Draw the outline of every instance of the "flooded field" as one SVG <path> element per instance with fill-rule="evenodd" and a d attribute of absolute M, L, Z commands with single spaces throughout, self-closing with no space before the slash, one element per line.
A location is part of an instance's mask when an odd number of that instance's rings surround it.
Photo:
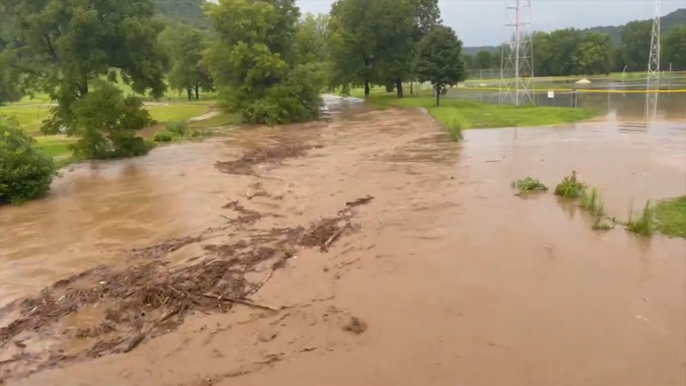
<path fill-rule="evenodd" d="M 380 384 L 683 385 L 686 381 L 686 240 L 663 237 L 639 238 L 619 228 L 608 232 L 591 231 L 592 220 L 574 204 L 547 194 L 515 197 L 509 182 L 531 175 L 552 187 L 573 170 L 590 184 L 601 188 L 609 215 L 625 220 L 628 204 L 686 194 L 686 121 L 673 119 L 629 122 L 608 115 L 607 120 L 559 127 L 467 131 L 461 144 L 449 142 L 443 128 L 424 112 L 408 110 L 366 111 L 353 103 L 342 114 L 332 107 L 325 121 L 277 129 L 255 128 L 199 143 L 159 148 L 144 158 L 77 166 L 56 182 L 49 197 L 22 206 L 0 208 L 1 248 L 0 291 L 2 327 L 12 320 L 26 320 L 3 330 L 3 345 L 0 351 L 0 378 L 12 385 L 234 385 L 311 384 Z M 102 264 L 110 265 L 55 285 L 38 297 L 38 292 L 53 282 Z M 27 303 L 10 302 L 28 295 L 35 298 Z M 215 281 L 208 288 L 200 282 L 209 276 Z"/>

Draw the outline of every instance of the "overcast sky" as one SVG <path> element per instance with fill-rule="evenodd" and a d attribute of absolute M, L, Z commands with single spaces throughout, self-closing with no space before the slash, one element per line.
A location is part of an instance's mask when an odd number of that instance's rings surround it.
<path fill-rule="evenodd" d="M 653 14 L 654 0 L 531 0 L 532 8 L 532 26 L 534 30 L 551 31 L 559 28 L 572 27 L 581 28 L 605 25 L 619 25 L 634 20 L 651 19 Z M 439 0 L 442 18 L 446 24 L 455 30 L 466 46 L 496 45 L 510 37 L 504 24 L 509 24 L 506 3 L 514 3 L 510 0 Z M 334 0 L 297 0 L 302 12 L 328 13 Z M 686 0 L 661 0 L 661 14 L 664 15 L 677 9 L 686 7 Z"/>

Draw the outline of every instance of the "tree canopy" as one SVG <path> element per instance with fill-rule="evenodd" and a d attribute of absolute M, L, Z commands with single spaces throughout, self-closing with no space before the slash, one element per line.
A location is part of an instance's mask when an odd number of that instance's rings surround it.
<path fill-rule="evenodd" d="M 201 89 L 206 92 L 214 90 L 212 79 L 206 67 L 202 61 L 203 53 L 207 46 L 210 38 L 207 32 L 193 28 L 187 25 L 177 25 L 167 27 L 160 35 L 160 41 L 168 56 L 170 63 L 170 69 L 167 76 L 168 83 L 171 88 L 186 93 L 188 100 L 199 99 L 199 93 Z"/>
<path fill-rule="evenodd" d="M 464 69 L 461 57 L 462 43 L 451 28 L 443 26 L 436 27 L 418 43 L 417 54 L 415 62 L 415 71 L 420 82 L 430 82 L 433 86 L 436 96 L 436 104 L 440 105 L 440 96 L 443 92 L 446 86 L 453 86 L 464 79 Z"/>

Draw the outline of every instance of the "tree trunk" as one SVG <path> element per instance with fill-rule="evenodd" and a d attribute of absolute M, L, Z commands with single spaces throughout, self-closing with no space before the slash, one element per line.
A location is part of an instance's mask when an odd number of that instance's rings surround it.
<path fill-rule="evenodd" d="M 192 101 L 192 90 L 191 88 L 187 88 L 187 93 L 188 101 Z"/>
<path fill-rule="evenodd" d="M 413 82 L 410 82 L 410 91 L 412 97 L 414 94 L 413 86 Z"/>
<path fill-rule="evenodd" d="M 404 96 L 402 80 L 398 78 L 395 82 L 396 83 L 397 95 L 398 98 L 404 98 Z"/>
<path fill-rule="evenodd" d="M 369 80 L 366 78 L 365 77 L 364 84 L 364 91 L 365 99 L 367 99 L 370 93 L 370 89 Z"/>
<path fill-rule="evenodd" d="M 197 82 L 195 85 L 195 99 L 198 100 L 199 100 L 199 85 Z"/>
<path fill-rule="evenodd" d="M 435 89 L 436 95 L 436 105 L 439 106 L 440 106 L 440 89 L 437 85 Z"/>

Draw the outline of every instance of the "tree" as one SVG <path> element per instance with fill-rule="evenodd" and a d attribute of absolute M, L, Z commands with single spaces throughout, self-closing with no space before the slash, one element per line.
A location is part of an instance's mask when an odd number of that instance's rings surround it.
<path fill-rule="evenodd" d="M 580 31 L 572 28 L 555 30 L 550 33 L 548 38 L 549 50 L 548 52 L 550 56 L 548 60 L 547 65 L 550 70 L 550 75 L 557 76 L 570 75 L 574 73 L 574 62 L 571 60 L 574 56 L 581 41 L 582 37 Z"/>
<path fill-rule="evenodd" d="M 417 48 L 417 55 L 415 63 L 415 71 L 418 77 L 421 82 L 429 82 L 432 84 L 436 94 L 436 104 L 440 106 L 440 96 L 443 92 L 446 86 L 453 86 L 464 79 L 464 67 L 461 58 L 462 43 L 451 28 L 443 26 L 438 26 L 420 41 Z"/>
<path fill-rule="evenodd" d="M 652 30 L 652 23 L 649 21 L 634 21 L 627 24 L 621 32 L 621 36 L 623 44 L 624 56 L 625 63 L 630 71 L 642 71 L 647 70 L 649 58 Z"/>
<path fill-rule="evenodd" d="M 15 120 L 0 115 L 0 204 L 7 203 L 20 204 L 27 200 L 38 197 L 48 191 L 53 178 L 57 172 L 52 158 L 43 154 L 34 147 L 35 140 L 21 130 Z"/>
<path fill-rule="evenodd" d="M 206 3 L 206 11 L 215 29 L 215 38 L 207 50 L 205 60 L 219 91 L 222 108 L 230 112 L 240 112 L 246 122 L 273 124 L 303 121 L 318 117 L 321 100 L 319 95 L 323 82 L 318 64 L 302 64 L 298 62 L 298 48 L 296 44 L 297 23 L 299 18 L 299 11 L 293 0 L 220 0 L 218 4 Z"/>
<path fill-rule="evenodd" d="M 21 100 L 22 95 L 19 89 L 19 75 L 17 71 L 11 67 L 16 60 L 16 51 L 13 47 L 4 45 L 1 36 L 0 39 L 0 107 L 6 103 Z"/>
<path fill-rule="evenodd" d="M 686 25 L 674 26 L 665 37 L 662 45 L 664 54 L 662 63 L 664 69 L 671 64 L 673 70 L 680 71 L 686 70 Z"/>
<path fill-rule="evenodd" d="M 67 135 L 78 135 L 80 138 L 74 146 L 74 152 L 77 157 L 103 159 L 108 158 L 137 156 L 146 154 L 150 148 L 141 137 L 136 136 L 137 132 L 153 123 L 148 111 L 143 108 L 142 102 L 139 98 L 132 96 L 124 97 L 122 91 L 111 83 L 101 80 L 91 82 L 94 89 L 85 96 L 71 104 L 71 112 L 74 118 L 73 123 L 68 129 Z"/>
<path fill-rule="evenodd" d="M 574 64 L 573 74 L 593 75 L 598 74 L 608 74 L 610 70 L 612 58 L 611 41 L 609 35 L 591 32 L 585 35 L 578 46 L 574 55 L 571 60 Z"/>
<path fill-rule="evenodd" d="M 300 63 L 324 63 L 330 61 L 330 56 L 328 44 L 328 36 L 329 16 L 325 14 L 314 15 L 309 12 L 298 24 L 297 28 L 296 41 L 298 49 L 299 59 Z"/>
<path fill-rule="evenodd" d="M 479 51 L 476 56 L 475 59 L 475 64 L 476 68 L 481 69 L 488 69 L 492 68 L 493 56 L 493 54 L 489 51 L 484 51 L 486 50 L 482 51 Z"/>
<path fill-rule="evenodd" d="M 462 57 L 462 61 L 466 70 L 476 69 L 474 67 L 474 57 L 471 55 L 463 52 Z"/>
<path fill-rule="evenodd" d="M 164 91 L 162 60 L 163 56 L 158 47 L 157 38 L 160 26 L 151 21 L 154 13 L 152 0 L 123 0 L 113 1 L 91 0 L 1 0 L 13 21 L 13 35 L 22 45 L 17 45 L 23 79 L 34 91 L 47 92 L 59 105 L 51 109 L 52 115 L 43 125 L 44 133 L 54 133 L 65 127 L 74 131 L 75 120 L 73 104 L 88 95 L 92 81 L 105 77 L 113 83 L 119 76 L 138 93 L 149 91 L 158 98 Z"/>
<path fill-rule="evenodd" d="M 212 79 L 206 67 L 202 62 L 203 55 L 202 54 L 207 45 L 208 37 L 206 33 L 186 25 L 179 25 L 175 26 L 168 26 L 160 35 L 160 41 L 167 50 L 171 64 L 171 69 L 168 75 L 169 86 L 173 89 L 186 92 L 189 101 L 193 99 L 199 100 L 199 90 L 202 89 L 206 92 L 214 90 Z"/>

